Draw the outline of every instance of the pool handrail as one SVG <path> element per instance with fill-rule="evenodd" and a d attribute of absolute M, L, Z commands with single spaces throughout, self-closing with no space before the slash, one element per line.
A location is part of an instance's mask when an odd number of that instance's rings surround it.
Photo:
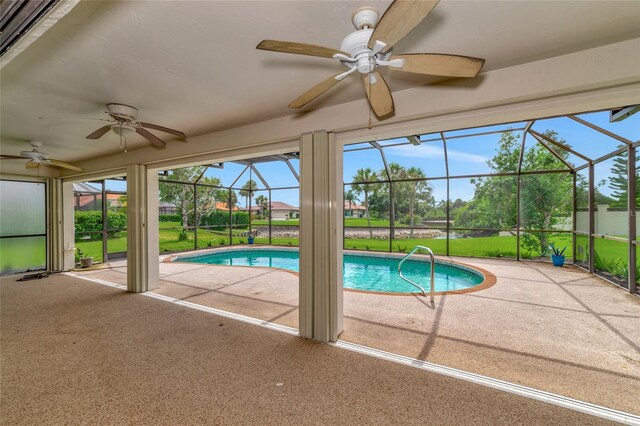
<path fill-rule="evenodd" d="M 434 274 L 435 270 L 435 258 L 433 253 L 431 249 L 425 246 L 417 245 L 405 256 L 401 260 L 398 265 L 398 271 L 400 278 L 409 283 L 420 289 L 423 296 L 426 296 L 426 292 L 424 288 L 418 284 L 407 278 L 402 274 L 401 268 L 404 262 L 412 255 L 418 250 L 423 250 L 427 251 L 430 257 L 431 267 L 430 296 L 430 300 L 432 304 L 434 302 L 435 284 L 435 278 Z"/>

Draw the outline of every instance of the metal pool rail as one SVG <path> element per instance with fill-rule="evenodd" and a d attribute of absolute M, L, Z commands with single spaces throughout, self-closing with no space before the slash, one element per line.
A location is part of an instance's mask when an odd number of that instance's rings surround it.
<path fill-rule="evenodd" d="M 435 283 L 434 273 L 435 275 L 435 260 L 434 255 L 431 249 L 425 246 L 417 245 L 405 256 L 402 259 L 398 265 L 398 271 L 400 278 L 418 288 L 421 292 L 423 296 L 426 296 L 426 292 L 424 288 L 418 284 L 411 280 L 405 277 L 402 273 L 401 268 L 404 262 L 412 255 L 418 250 L 423 250 L 427 251 L 430 257 L 431 267 L 430 296 L 430 300 L 433 304 L 434 301 Z"/>

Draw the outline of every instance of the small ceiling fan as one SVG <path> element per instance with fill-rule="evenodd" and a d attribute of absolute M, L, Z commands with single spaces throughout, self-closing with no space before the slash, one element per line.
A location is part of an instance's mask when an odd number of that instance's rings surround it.
<path fill-rule="evenodd" d="M 137 121 L 138 109 L 127 105 L 114 103 L 110 103 L 106 105 L 107 109 L 107 114 L 109 114 L 113 120 L 106 125 L 89 134 L 86 139 L 99 139 L 109 131 L 112 130 L 121 138 L 121 147 L 126 153 L 126 137 L 134 132 L 139 134 L 150 142 L 157 148 L 166 148 L 166 142 L 151 133 L 148 129 L 156 130 L 177 136 L 183 139 L 187 139 L 184 133 L 176 130 L 154 124 Z"/>
<path fill-rule="evenodd" d="M 22 151 L 19 156 L 11 155 L 0 155 L 0 159 L 26 159 L 30 160 L 26 164 L 26 169 L 37 169 L 42 164 L 63 168 L 75 171 L 83 171 L 83 169 L 67 162 L 51 158 L 48 154 L 41 152 L 38 148 L 42 146 L 42 143 L 38 141 L 30 141 L 29 143 L 34 149 L 30 151 Z"/>
<path fill-rule="evenodd" d="M 346 36 L 342 42 L 339 50 L 310 44 L 272 40 L 264 40 L 257 45 L 257 49 L 296 54 L 330 58 L 340 61 L 348 70 L 337 74 L 317 84 L 289 104 L 290 108 L 300 108 L 313 100 L 356 71 L 360 73 L 369 102 L 373 111 L 380 120 L 390 117 L 395 111 L 392 95 L 384 79 L 378 70 L 381 66 L 404 72 L 450 77 L 475 77 L 484 66 L 484 59 L 456 55 L 429 53 L 405 54 L 392 54 L 392 48 L 427 16 L 440 1 L 394 0 L 379 20 L 378 10 L 370 6 L 358 8 L 351 18 L 356 31 Z"/>

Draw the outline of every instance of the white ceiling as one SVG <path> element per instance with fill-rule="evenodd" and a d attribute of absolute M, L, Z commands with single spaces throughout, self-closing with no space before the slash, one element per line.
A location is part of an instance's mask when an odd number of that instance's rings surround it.
<path fill-rule="evenodd" d="M 43 150 L 60 160 L 75 161 L 119 151 L 118 138 L 110 132 L 98 141 L 85 140 L 85 136 L 102 125 L 98 121 L 66 120 L 39 120 L 38 117 L 105 118 L 104 105 L 109 102 L 125 103 L 140 108 L 139 119 L 178 129 L 192 136 L 295 113 L 286 105 L 308 88 L 340 70 L 340 66 L 332 60 L 255 50 L 255 46 L 263 39 L 297 41 L 337 48 L 343 37 L 354 30 L 349 18 L 355 8 L 369 4 L 384 10 L 390 1 L 201 1 L 197 2 L 161 1 L 83 1 L 56 25 L 1 70 L 1 148 L 3 154 L 15 154 L 28 148 L 24 141 L 34 139 L 44 141 Z M 397 53 L 440 52 L 487 58 L 485 71 L 506 67 L 633 38 L 640 37 L 640 3 L 633 1 L 508 1 L 449 1 L 445 0 L 411 33 L 394 48 Z M 363 90 L 357 78 L 352 76 L 316 101 L 305 107 L 303 111 L 351 101 L 363 97 Z M 392 92 L 430 81 L 393 71 L 387 80 Z M 147 142 L 136 136 L 130 144 L 141 146 Z"/>

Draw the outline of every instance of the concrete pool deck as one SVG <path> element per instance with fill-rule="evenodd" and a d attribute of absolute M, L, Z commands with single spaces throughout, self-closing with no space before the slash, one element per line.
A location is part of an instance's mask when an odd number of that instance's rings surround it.
<path fill-rule="evenodd" d="M 497 277 L 496 284 L 484 290 L 470 293 L 436 296 L 434 307 L 423 297 L 401 297 L 344 291 L 344 333 L 339 337 L 343 340 L 532 387 L 635 414 L 640 412 L 640 299 L 601 279 L 571 266 L 560 269 L 544 263 L 489 259 L 449 258 L 466 264 L 488 270 Z M 160 264 L 160 284 L 155 293 L 292 327 L 298 327 L 298 277 L 290 272 L 260 268 L 230 267 L 175 262 Z M 126 263 L 114 262 L 106 269 L 83 272 L 82 275 L 121 284 L 126 284 Z"/>

